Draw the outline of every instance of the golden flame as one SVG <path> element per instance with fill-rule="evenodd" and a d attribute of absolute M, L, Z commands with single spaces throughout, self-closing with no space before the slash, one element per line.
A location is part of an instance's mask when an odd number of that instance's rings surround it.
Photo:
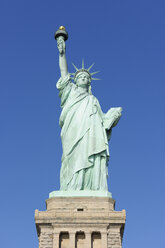
<path fill-rule="evenodd" d="M 64 26 L 60 26 L 59 29 L 60 30 L 65 30 L 65 27 Z"/>

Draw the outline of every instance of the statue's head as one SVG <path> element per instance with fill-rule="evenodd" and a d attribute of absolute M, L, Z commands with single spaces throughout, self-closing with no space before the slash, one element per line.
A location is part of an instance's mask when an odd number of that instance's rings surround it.
<path fill-rule="evenodd" d="M 70 74 L 74 76 L 74 81 L 77 86 L 82 88 L 87 89 L 87 90 L 90 94 L 91 90 L 91 81 L 94 80 L 99 80 L 95 78 L 92 78 L 92 75 L 98 73 L 96 72 L 90 73 L 89 71 L 92 67 L 95 64 L 93 64 L 87 69 L 84 68 L 84 61 L 82 61 L 82 67 L 83 68 L 79 69 L 73 64 L 74 68 L 75 66 L 76 72 Z"/>
<path fill-rule="evenodd" d="M 81 71 L 75 76 L 74 80 L 75 84 L 79 87 L 81 87 L 87 89 L 88 92 L 88 89 L 91 83 L 91 78 L 90 74 L 85 71 Z"/>

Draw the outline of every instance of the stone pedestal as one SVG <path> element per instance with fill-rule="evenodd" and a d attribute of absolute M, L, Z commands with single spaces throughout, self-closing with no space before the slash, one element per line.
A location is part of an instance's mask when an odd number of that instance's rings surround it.
<path fill-rule="evenodd" d="M 39 248 L 122 248 L 122 239 L 123 235 L 126 216 L 125 210 L 119 211 L 114 210 L 115 201 L 111 198 L 107 197 L 53 197 L 46 200 L 47 211 L 35 211 L 35 220 L 39 241 Z"/>

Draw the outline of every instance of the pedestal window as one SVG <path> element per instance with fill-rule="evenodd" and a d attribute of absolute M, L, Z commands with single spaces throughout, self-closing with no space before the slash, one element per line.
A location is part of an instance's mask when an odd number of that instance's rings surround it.
<path fill-rule="evenodd" d="M 101 236 L 100 232 L 93 232 L 92 235 L 92 239 L 91 240 L 92 244 L 91 247 L 94 248 L 101 248 Z"/>
<path fill-rule="evenodd" d="M 59 242 L 59 248 L 68 248 L 69 244 L 69 233 L 67 232 L 62 232 L 60 233 Z"/>
<path fill-rule="evenodd" d="M 84 248 L 85 246 L 85 233 L 83 232 L 77 232 L 76 235 L 76 248 Z"/>

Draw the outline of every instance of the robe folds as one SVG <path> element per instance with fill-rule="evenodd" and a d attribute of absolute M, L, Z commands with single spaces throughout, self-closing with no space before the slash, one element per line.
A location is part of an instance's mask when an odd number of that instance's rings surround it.
<path fill-rule="evenodd" d="M 105 115 L 102 111 L 99 102 L 95 97 L 74 84 L 71 80 L 69 73 L 65 78 L 60 78 L 57 83 L 57 88 L 59 91 L 59 95 L 61 99 L 61 105 L 62 111 L 60 117 L 61 136 L 63 152 L 62 159 L 62 163 L 60 175 L 60 190 L 108 190 L 107 185 L 107 178 L 108 174 L 107 170 L 109 155 L 108 141 L 110 138 L 112 127 L 114 127 L 120 119 L 122 108 L 111 108 Z"/>

